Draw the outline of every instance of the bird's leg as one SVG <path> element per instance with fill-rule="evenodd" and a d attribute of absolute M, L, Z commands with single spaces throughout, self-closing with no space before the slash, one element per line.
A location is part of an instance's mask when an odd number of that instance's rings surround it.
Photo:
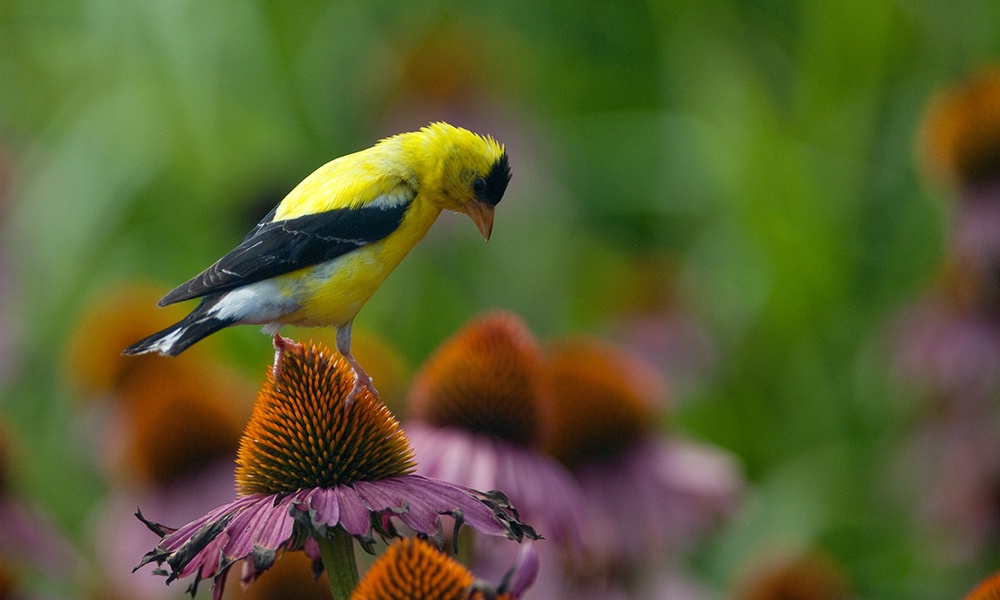
<path fill-rule="evenodd" d="M 351 339 L 352 321 L 337 329 L 336 343 L 337 349 L 348 362 L 351 366 L 355 375 L 355 384 L 345 400 L 345 408 L 350 406 L 357 395 L 363 387 L 367 387 L 375 398 L 379 398 L 378 392 L 374 387 L 371 379 L 351 353 Z"/>
<path fill-rule="evenodd" d="M 273 337 L 273 345 L 275 350 L 273 368 L 272 374 L 275 385 L 277 384 L 285 351 L 290 348 L 301 348 L 301 344 L 275 333 Z"/>

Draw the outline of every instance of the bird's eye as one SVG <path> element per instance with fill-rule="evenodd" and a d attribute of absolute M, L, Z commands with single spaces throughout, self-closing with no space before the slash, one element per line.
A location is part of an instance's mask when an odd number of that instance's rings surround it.
<path fill-rule="evenodd" d="M 476 177 L 473 183 L 473 187 L 474 193 L 478 196 L 483 196 L 486 192 L 487 188 L 487 184 L 484 178 L 480 177 Z"/>

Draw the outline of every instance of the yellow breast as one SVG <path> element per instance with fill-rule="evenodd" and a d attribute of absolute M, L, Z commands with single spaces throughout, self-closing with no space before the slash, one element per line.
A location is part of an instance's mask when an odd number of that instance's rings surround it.
<path fill-rule="evenodd" d="M 281 319 L 284 323 L 307 326 L 342 326 L 352 320 L 386 278 L 414 246 L 423 238 L 442 210 L 429 203 L 421 202 L 418 196 L 406 214 L 399 228 L 385 239 L 348 253 L 336 259 L 281 276 L 276 281 L 283 293 L 295 299 L 302 308 Z"/>

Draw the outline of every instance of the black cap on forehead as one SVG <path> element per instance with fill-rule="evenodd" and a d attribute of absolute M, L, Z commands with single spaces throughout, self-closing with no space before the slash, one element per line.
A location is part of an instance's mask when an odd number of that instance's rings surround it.
<path fill-rule="evenodd" d="M 477 193 L 477 198 L 482 201 L 492 206 L 498 204 L 504 194 L 511 177 L 510 169 L 508 159 L 505 152 L 500 157 L 493 165 L 485 180 L 486 185 L 482 193 Z"/>

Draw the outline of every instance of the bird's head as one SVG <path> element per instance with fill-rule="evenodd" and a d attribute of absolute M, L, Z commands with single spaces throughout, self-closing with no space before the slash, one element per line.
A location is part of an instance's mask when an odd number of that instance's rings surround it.
<path fill-rule="evenodd" d="M 420 193 L 425 194 L 441 208 L 469 215 L 485 239 L 489 239 L 493 223 L 495 207 L 504 194 L 511 176 L 507 155 L 503 146 L 491 137 L 477 135 L 467 130 L 444 123 L 433 123 L 414 134 L 414 152 L 419 153 L 423 168 L 418 170 Z"/>

